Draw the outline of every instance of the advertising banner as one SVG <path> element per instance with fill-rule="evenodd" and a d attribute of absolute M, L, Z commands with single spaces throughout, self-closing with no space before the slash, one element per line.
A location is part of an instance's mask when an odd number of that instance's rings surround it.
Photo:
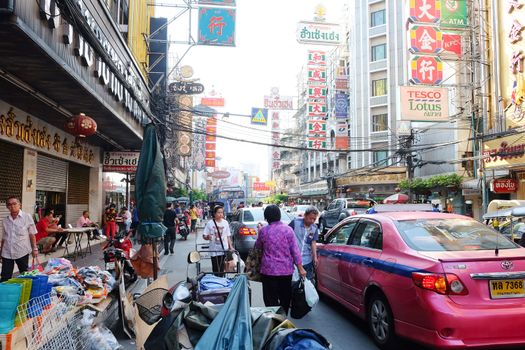
<path fill-rule="evenodd" d="M 499 168 L 508 168 L 514 166 L 525 165 L 525 140 L 523 140 L 523 134 L 519 133 L 518 134 L 484 142 L 483 147 L 483 159 L 486 169 Z"/>
<path fill-rule="evenodd" d="M 268 186 L 263 182 L 253 182 L 253 191 L 271 191 L 271 188 Z"/>
<path fill-rule="evenodd" d="M 191 160 L 193 169 L 200 170 L 204 170 L 205 166 L 205 162 L 206 136 L 201 133 L 205 132 L 206 123 L 206 119 L 202 117 L 194 117 L 194 130 L 198 132 L 193 134 L 192 155 Z"/>
<path fill-rule="evenodd" d="M 225 106 L 225 99 L 221 97 L 221 98 L 208 97 L 204 97 L 202 98 L 201 99 L 201 104 L 206 106 L 213 107 L 221 107 Z"/>
<path fill-rule="evenodd" d="M 225 8 L 203 7 L 199 7 L 198 14 L 198 45 L 221 46 L 235 46 L 235 9 Z"/>
<path fill-rule="evenodd" d="M 430 121 L 434 122 L 439 121 L 449 121 L 448 102 L 448 90 L 445 88 L 413 86 L 400 86 L 401 120 L 410 121 Z"/>
<path fill-rule="evenodd" d="M 308 58 L 307 65 L 312 66 L 326 66 L 326 53 L 325 51 L 313 50 L 308 50 Z"/>
<path fill-rule="evenodd" d="M 348 95 L 345 95 L 347 94 L 341 92 L 337 92 L 336 94 L 335 111 L 335 117 L 337 118 L 346 119 L 348 116 L 348 110 L 349 104 Z"/>
<path fill-rule="evenodd" d="M 328 23 L 302 21 L 298 22 L 296 34 L 297 41 L 302 44 L 329 45 L 339 45 L 342 38 L 340 34 L 340 25 Z"/>
<path fill-rule="evenodd" d="M 409 20 L 414 23 L 439 23 L 441 16 L 441 0 L 409 0 Z"/>
<path fill-rule="evenodd" d="M 443 65 L 441 59 L 437 57 L 425 56 L 414 56 L 411 61 L 411 81 L 415 84 L 438 85 L 442 82 L 443 78 Z"/>
<path fill-rule="evenodd" d="M 458 58 L 462 56 L 462 42 L 461 35 L 459 34 L 455 34 L 443 33 L 443 49 L 445 53 L 455 54 Z"/>
<path fill-rule="evenodd" d="M 347 91 L 348 89 L 348 78 L 343 78 L 339 77 L 335 79 L 335 89 L 341 91 Z"/>
<path fill-rule="evenodd" d="M 201 5 L 207 5 L 226 6 L 235 6 L 236 4 L 236 0 L 198 0 L 198 4 Z"/>
<path fill-rule="evenodd" d="M 468 27 L 467 0 L 441 0 L 441 17 L 440 26 L 441 28 L 462 29 Z"/>
<path fill-rule="evenodd" d="M 206 134 L 205 153 L 205 167 L 215 167 L 216 137 L 217 123 L 217 119 L 214 117 L 210 118 L 207 118 L 206 123 Z"/>
<path fill-rule="evenodd" d="M 335 148 L 338 150 L 345 150 L 349 149 L 348 125 L 346 122 L 342 123 L 338 122 L 336 126 L 335 141 Z"/>

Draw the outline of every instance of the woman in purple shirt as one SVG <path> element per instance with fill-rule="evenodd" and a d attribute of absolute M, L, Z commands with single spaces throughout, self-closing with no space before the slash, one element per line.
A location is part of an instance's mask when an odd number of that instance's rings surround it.
<path fill-rule="evenodd" d="M 262 250 L 262 256 L 260 272 L 262 277 L 263 291 L 263 298 L 266 306 L 281 306 L 287 314 L 291 298 L 291 282 L 294 264 L 296 265 L 301 276 L 306 276 L 306 272 L 303 267 L 300 254 L 293 230 L 287 225 L 281 222 L 281 213 L 279 207 L 275 205 L 269 205 L 264 211 L 264 216 L 269 225 L 260 229 L 258 238 L 255 244 L 255 247 Z"/>

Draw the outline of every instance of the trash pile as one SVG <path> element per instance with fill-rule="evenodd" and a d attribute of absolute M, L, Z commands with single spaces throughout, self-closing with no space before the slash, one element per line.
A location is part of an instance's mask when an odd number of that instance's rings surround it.
<path fill-rule="evenodd" d="M 107 271 L 102 270 L 97 266 L 93 266 L 83 267 L 77 270 L 73 266 L 70 261 L 64 258 L 54 258 L 49 260 L 43 272 L 48 275 L 48 283 L 52 285 L 54 290 L 60 295 L 73 298 L 77 298 L 77 305 L 88 304 L 95 304 L 105 299 L 114 287 L 116 282 L 113 276 Z"/>

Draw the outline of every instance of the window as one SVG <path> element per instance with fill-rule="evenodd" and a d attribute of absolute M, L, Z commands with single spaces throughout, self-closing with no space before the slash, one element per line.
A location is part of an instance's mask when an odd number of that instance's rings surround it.
<path fill-rule="evenodd" d="M 382 9 L 371 13 L 371 27 L 380 26 L 378 25 L 383 25 L 386 23 L 385 10 L 386 9 Z"/>
<path fill-rule="evenodd" d="M 380 226 L 378 223 L 371 221 L 365 221 L 361 222 L 355 231 L 350 240 L 350 245 L 370 248 L 377 249 L 382 249 L 382 231 Z"/>
<path fill-rule="evenodd" d="M 386 114 L 379 114 L 377 115 L 373 115 L 372 118 L 372 132 L 375 132 L 386 131 L 388 127 L 388 115 Z"/>
<path fill-rule="evenodd" d="M 373 162 L 374 167 L 376 167 L 388 165 L 388 151 L 376 151 L 374 152 L 373 153 Z"/>
<path fill-rule="evenodd" d="M 385 78 L 381 78 L 383 79 L 372 80 L 372 96 L 379 96 L 386 95 L 387 93 L 387 79 Z"/>
<path fill-rule="evenodd" d="M 371 55 L 371 61 L 376 61 L 386 59 L 386 45 L 384 42 L 383 44 L 375 45 L 372 46 Z"/>
<path fill-rule="evenodd" d="M 346 245 L 348 238 L 351 234 L 358 221 L 354 220 L 341 227 L 335 232 L 331 235 L 327 241 L 327 243 L 332 244 L 337 244 Z"/>

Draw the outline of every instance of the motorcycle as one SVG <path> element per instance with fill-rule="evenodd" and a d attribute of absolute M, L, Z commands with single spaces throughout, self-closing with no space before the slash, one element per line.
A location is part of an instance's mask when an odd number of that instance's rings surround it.
<path fill-rule="evenodd" d="M 117 282 L 120 278 L 120 274 L 123 273 L 124 283 L 128 285 L 136 281 L 138 276 L 130 261 L 132 246 L 131 240 L 126 236 L 124 231 L 120 231 L 113 239 L 108 241 L 103 248 L 103 256 L 106 270 L 112 274 Z"/>
<path fill-rule="evenodd" d="M 186 217 L 183 215 L 179 215 L 177 223 L 177 230 L 180 235 L 181 235 L 182 239 L 187 240 L 187 236 L 188 236 L 190 231 L 187 222 Z"/>

